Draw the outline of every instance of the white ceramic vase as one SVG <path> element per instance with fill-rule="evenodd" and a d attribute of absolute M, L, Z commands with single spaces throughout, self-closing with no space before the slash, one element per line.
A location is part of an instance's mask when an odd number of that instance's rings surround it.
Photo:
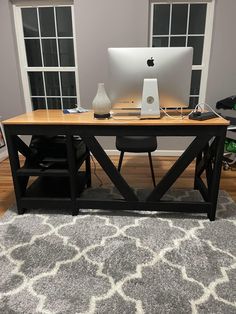
<path fill-rule="evenodd" d="M 92 103 L 93 108 L 94 112 L 94 117 L 97 118 L 108 118 L 110 117 L 111 103 L 111 102 L 105 90 L 104 83 L 99 83 L 98 86 L 97 93 Z"/>

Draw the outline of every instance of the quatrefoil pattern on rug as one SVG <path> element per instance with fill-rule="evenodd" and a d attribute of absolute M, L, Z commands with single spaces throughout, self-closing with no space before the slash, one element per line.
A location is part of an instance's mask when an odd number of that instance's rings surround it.
<path fill-rule="evenodd" d="M 76 313 L 115 313 L 119 314 L 146 313 L 150 314 L 163 313 L 236 313 L 236 205 L 226 192 L 220 192 L 216 222 L 209 222 L 205 215 L 197 215 L 131 211 L 119 212 L 92 210 L 83 210 L 78 216 L 74 217 L 62 210 L 52 210 L 31 211 L 19 217 L 14 210 L 9 210 L 0 220 L 0 313 L 8 314 L 13 313 L 59 313 L 63 314 Z M 198 199 L 197 191 L 174 191 L 168 192 L 169 199 L 187 200 Z M 90 190 L 92 196 L 96 198 L 97 189 Z M 146 194 L 142 191 L 138 191 L 138 195 Z M 112 191 L 107 189 L 103 195 Z"/>

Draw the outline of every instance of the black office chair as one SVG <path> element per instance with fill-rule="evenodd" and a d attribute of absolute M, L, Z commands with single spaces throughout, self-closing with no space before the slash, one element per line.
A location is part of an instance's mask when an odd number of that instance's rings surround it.
<path fill-rule="evenodd" d="M 157 147 L 157 141 L 155 136 L 117 136 L 116 139 L 116 148 L 121 152 L 120 155 L 118 166 L 118 171 L 120 172 L 124 155 L 125 152 L 141 153 L 146 152 L 148 153 L 149 160 L 153 184 L 154 186 L 156 185 L 154 172 L 151 154 L 151 152 L 155 151 Z"/>

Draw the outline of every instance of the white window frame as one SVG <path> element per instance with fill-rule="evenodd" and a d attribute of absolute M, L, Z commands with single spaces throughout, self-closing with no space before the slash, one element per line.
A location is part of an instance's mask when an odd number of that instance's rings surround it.
<path fill-rule="evenodd" d="M 30 89 L 30 85 L 28 76 L 28 72 L 54 72 L 75 72 L 76 96 L 72 97 L 66 96 L 55 96 L 55 98 L 61 98 L 62 109 L 63 107 L 62 98 L 77 98 L 77 104 L 80 104 L 79 81 L 77 55 L 76 33 L 75 28 L 75 22 L 74 5 L 68 1 L 47 1 L 14 1 L 13 6 L 13 11 L 18 53 L 22 84 L 25 104 L 26 112 L 31 112 L 33 109 L 31 100 Z M 28 67 L 24 40 L 24 36 L 22 19 L 21 8 L 35 8 L 37 7 L 71 7 L 72 27 L 73 37 L 69 37 L 70 39 L 73 38 L 74 51 L 75 67 L 43 67 L 43 57 L 42 60 L 42 67 Z M 43 77 L 44 90 L 46 91 L 45 82 Z M 40 41 L 41 57 L 42 55 L 42 46 Z M 47 100 L 46 95 L 41 97 L 46 98 L 46 109 L 47 107 Z M 60 76 L 59 76 L 60 89 L 61 89 Z M 35 96 L 35 98 L 40 98 L 40 96 Z M 65 39 L 68 37 L 59 37 Z M 47 39 L 51 39 L 48 36 Z M 55 9 L 54 12 L 55 15 Z M 58 41 L 57 44 L 58 47 Z"/>
<path fill-rule="evenodd" d="M 186 4 L 198 4 L 205 3 L 207 4 L 206 19 L 203 50 L 202 61 L 202 65 L 193 65 L 191 70 L 202 70 L 201 74 L 200 91 L 199 96 L 191 95 L 189 97 L 199 97 L 199 103 L 201 104 L 205 103 L 206 99 L 207 84 L 208 78 L 209 66 L 211 51 L 211 47 L 213 28 L 214 14 L 215 4 L 215 0 L 165 0 L 167 1 L 161 0 L 151 0 L 150 2 L 151 6 L 150 9 L 149 42 L 149 46 L 152 46 L 153 30 L 153 12 L 155 4 L 169 4 L 173 3 L 173 4 L 177 3 Z M 187 26 L 188 28 L 189 15 L 189 9 L 188 14 Z M 186 36 L 188 36 L 188 29 L 186 30 Z M 158 35 L 158 37 L 162 37 L 162 35 Z M 197 34 L 192 35 L 197 37 Z M 171 18 L 170 20 L 170 24 L 171 26 Z M 163 37 L 167 37 L 164 34 Z M 177 37 L 179 35 L 173 35 Z M 169 28 L 170 31 L 170 26 Z M 185 34 L 181 35 L 182 36 Z"/>

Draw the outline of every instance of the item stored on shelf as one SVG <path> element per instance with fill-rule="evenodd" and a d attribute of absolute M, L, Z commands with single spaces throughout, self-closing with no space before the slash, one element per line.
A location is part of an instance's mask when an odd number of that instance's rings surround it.
<path fill-rule="evenodd" d="M 31 140 L 30 147 L 32 153 L 27 161 L 31 164 L 37 164 L 43 167 L 44 161 L 47 169 L 48 160 L 58 158 L 67 158 L 66 141 L 66 137 L 58 135 L 59 136 L 52 136 L 34 135 Z M 79 160 L 86 152 L 86 146 L 84 142 L 78 137 L 73 137 L 73 145 L 75 152 L 76 160 Z"/>

